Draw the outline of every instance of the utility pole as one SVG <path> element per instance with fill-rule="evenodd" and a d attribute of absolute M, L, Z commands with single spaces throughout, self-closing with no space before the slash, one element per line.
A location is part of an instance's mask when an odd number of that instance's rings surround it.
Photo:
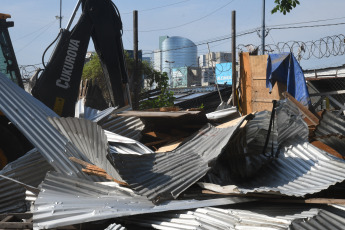
<path fill-rule="evenodd" d="M 138 55 L 138 12 L 139 11 L 135 10 L 133 12 L 133 49 L 134 67 L 134 71 L 132 81 L 133 89 L 133 109 L 138 109 L 139 107 L 139 92 L 140 82 L 138 71 L 138 62 L 139 64 Z"/>
<path fill-rule="evenodd" d="M 59 16 L 60 24 L 60 30 L 62 27 L 62 0 L 60 0 L 60 18 Z"/>
<path fill-rule="evenodd" d="M 232 11 L 232 35 L 231 33 L 232 41 L 232 94 L 233 106 L 236 106 L 237 108 L 236 90 L 236 81 L 237 83 L 236 76 L 236 11 Z"/>
<path fill-rule="evenodd" d="M 262 20 L 262 32 L 261 30 L 262 34 L 261 38 L 262 40 L 262 55 L 266 54 L 265 53 L 265 0 L 262 0 L 263 5 Z"/>

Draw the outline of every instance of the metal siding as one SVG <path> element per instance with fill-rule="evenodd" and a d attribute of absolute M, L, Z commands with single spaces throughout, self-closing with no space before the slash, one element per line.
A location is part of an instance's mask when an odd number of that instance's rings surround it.
<path fill-rule="evenodd" d="M 251 201 L 254 199 L 238 198 L 226 198 L 206 200 L 190 200 L 168 201 L 156 206 L 144 197 L 135 195 L 126 191 L 92 182 L 71 177 L 56 173 L 48 173 L 45 179 L 41 185 L 41 191 L 35 203 L 34 215 L 33 216 L 34 228 L 41 229 L 53 228 L 75 224 L 107 219 L 131 215 L 160 212 L 172 210 L 179 210 L 203 207 L 224 205 Z"/>
<path fill-rule="evenodd" d="M 68 159 L 70 157 L 75 157 L 87 161 L 89 160 L 71 143 L 52 126 L 47 119 L 49 117 L 59 117 L 56 114 L 42 103 L 30 95 L 13 83 L 7 78 L 0 74 L 0 95 L 1 99 L 0 104 L 0 109 L 6 116 L 25 136 L 38 150 L 53 167 L 57 171 L 69 175 L 73 175 L 77 177 L 84 178 L 91 180 L 96 178 L 88 176 L 81 172 L 81 166 L 75 164 Z"/>
<path fill-rule="evenodd" d="M 321 206 L 321 208 L 316 208 L 310 205 L 288 205 L 284 204 L 274 205 L 268 205 L 257 203 L 251 203 L 251 206 L 244 204 L 238 204 L 236 208 L 213 208 L 209 207 L 192 210 L 182 211 L 174 211 L 156 214 L 133 216 L 120 218 L 119 221 L 129 224 L 157 229 L 168 229 L 172 230 L 183 229 L 238 229 L 250 229 L 261 230 L 274 229 L 278 230 L 287 229 L 299 229 L 298 227 L 302 227 L 301 229 L 343 229 L 345 219 L 341 215 L 324 210 L 328 206 Z"/>
<path fill-rule="evenodd" d="M 325 152 L 306 142 L 303 142 L 300 138 L 296 137 L 296 138 L 289 140 L 289 146 L 282 149 L 278 158 L 259 171 L 256 177 L 249 181 L 241 183 L 238 188 L 241 193 L 256 192 L 261 192 L 265 193 L 276 192 L 284 195 L 302 197 L 308 194 L 316 193 L 326 189 L 330 186 L 343 181 L 345 178 L 345 161 L 336 158 L 331 156 Z"/>
<path fill-rule="evenodd" d="M 44 178 L 46 173 L 53 170 L 53 169 L 50 165 L 35 148 L 29 152 L 15 161 L 8 164 L 5 168 L 0 171 L 0 175 L 3 175 L 19 181 L 23 183 L 37 188 Z M 25 202 L 26 194 L 26 189 L 20 185 L 12 181 L 10 181 L 0 177 L 0 213 L 17 212 L 26 212 L 26 200 Z"/>
<path fill-rule="evenodd" d="M 155 154 L 147 154 L 139 156 L 133 155 L 111 154 L 109 158 L 123 179 L 130 184 L 131 188 L 135 190 L 138 194 L 147 196 L 151 200 L 158 202 L 158 200 L 176 198 L 182 192 L 204 176 L 211 169 L 207 166 L 212 163 L 222 152 L 233 134 L 243 122 L 245 117 L 233 126 L 226 128 L 217 128 L 209 124 L 187 140 L 178 148 L 171 152 Z"/>

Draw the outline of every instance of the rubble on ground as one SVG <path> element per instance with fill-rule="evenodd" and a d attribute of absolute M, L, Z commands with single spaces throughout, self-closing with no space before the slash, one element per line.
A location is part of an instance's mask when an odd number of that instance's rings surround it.
<path fill-rule="evenodd" d="M 3 225 L 38 229 L 61 228 L 85 224 L 101 229 L 136 229 L 140 228 L 173 229 L 314 229 L 326 226 L 331 229 L 342 229 L 345 223 L 345 200 L 343 195 L 345 175 L 344 147 L 345 121 L 337 112 L 325 111 L 318 117 L 290 98 L 279 100 L 273 111 L 257 111 L 241 117 L 235 108 L 227 108 L 207 114 L 202 111 L 132 111 L 129 107 L 120 109 L 112 108 L 101 111 L 86 107 L 79 101 L 75 118 L 61 118 L 51 110 L 7 79 L 0 76 L 0 109 L 30 142 L 34 148 L 21 157 L 5 166 L 0 172 L 0 216 Z"/>

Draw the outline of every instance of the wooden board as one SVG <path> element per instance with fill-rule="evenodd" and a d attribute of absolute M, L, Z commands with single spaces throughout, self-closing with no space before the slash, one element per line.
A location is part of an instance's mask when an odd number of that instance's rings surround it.
<path fill-rule="evenodd" d="M 269 89 L 266 86 L 266 75 L 267 61 L 268 55 L 251 56 L 247 53 L 240 53 L 241 68 L 240 76 L 242 97 L 241 101 L 242 111 L 244 115 L 251 113 L 254 111 L 272 110 L 272 100 L 278 100 L 283 99 L 282 92 L 286 91 L 286 86 L 282 84 L 278 83 L 274 86 L 271 93 L 269 93 Z"/>

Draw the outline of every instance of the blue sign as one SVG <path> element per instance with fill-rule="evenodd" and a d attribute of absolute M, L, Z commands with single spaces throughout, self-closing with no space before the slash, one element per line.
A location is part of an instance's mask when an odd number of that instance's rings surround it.
<path fill-rule="evenodd" d="M 219 63 L 221 64 L 216 64 L 216 75 L 217 83 L 220 84 L 225 84 L 232 85 L 232 63 Z"/>

